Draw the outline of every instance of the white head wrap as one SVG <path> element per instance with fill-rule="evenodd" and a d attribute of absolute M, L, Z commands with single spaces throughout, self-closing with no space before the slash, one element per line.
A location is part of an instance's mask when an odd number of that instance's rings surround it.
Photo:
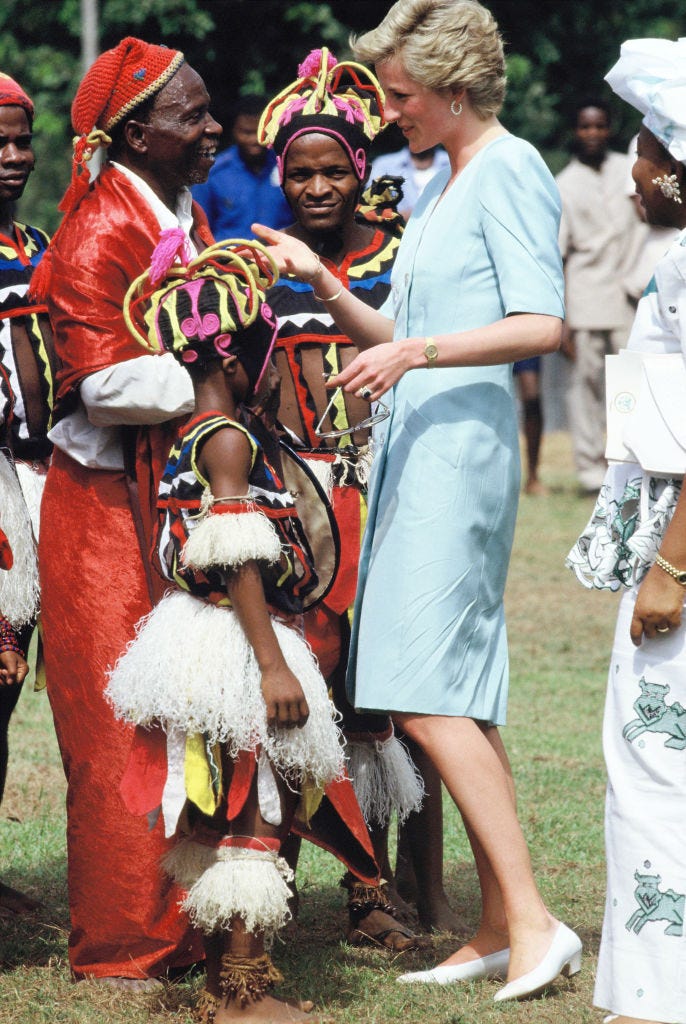
<path fill-rule="evenodd" d="M 669 151 L 675 159 L 686 163 L 686 38 L 679 38 L 676 42 L 664 39 L 642 39 L 630 40 L 622 44 L 618 61 L 605 78 L 614 92 L 644 114 L 643 123 Z"/>

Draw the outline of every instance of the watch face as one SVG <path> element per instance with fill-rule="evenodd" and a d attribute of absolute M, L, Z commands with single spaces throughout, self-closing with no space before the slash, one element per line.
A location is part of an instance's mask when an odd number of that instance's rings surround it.
<path fill-rule="evenodd" d="M 437 347 L 433 344 L 427 344 L 424 350 L 424 354 L 429 361 L 436 359 L 438 355 Z"/>

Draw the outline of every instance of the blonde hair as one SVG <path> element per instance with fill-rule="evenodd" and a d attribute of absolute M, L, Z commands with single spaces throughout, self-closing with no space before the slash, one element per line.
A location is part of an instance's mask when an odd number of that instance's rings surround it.
<path fill-rule="evenodd" d="M 350 41 L 358 60 L 377 65 L 395 56 L 399 57 L 407 74 L 415 81 L 433 90 L 467 91 L 472 106 L 477 115 L 484 120 L 500 111 L 503 103 L 506 83 L 503 43 L 495 20 L 489 11 L 476 0 L 397 0 L 378 27 Z"/>

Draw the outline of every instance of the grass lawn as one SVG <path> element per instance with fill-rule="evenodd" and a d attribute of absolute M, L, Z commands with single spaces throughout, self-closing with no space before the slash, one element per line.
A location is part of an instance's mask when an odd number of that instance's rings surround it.
<path fill-rule="evenodd" d="M 497 982 L 414 989 L 393 984 L 398 972 L 435 963 L 457 945 L 454 936 L 436 935 L 435 952 L 406 954 L 394 958 L 380 951 L 348 948 L 342 940 L 346 916 L 338 862 L 305 843 L 299 873 L 301 916 L 276 945 L 273 956 L 288 978 L 283 992 L 312 998 L 339 1024 L 490 1024 L 520 1021 L 529 1024 L 585 1024 L 602 1019 L 590 1003 L 602 913 L 604 882 L 602 838 L 603 771 L 600 735 L 605 676 L 617 603 L 614 595 L 586 592 L 563 566 L 564 556 L 589 516 L 593 500 L 577 495 L 566 434 L 552 434 L 544 439 L 542 479 L 552 488 L 549 498 L 522 497 L 507 599 L 512 668 L 509 724 L 504 735 L 515 768 L 521 817 L 545 899 L 555 913 L 580 932 L 586 946 L 582 973 L 571 980 L 560 980 L 549 997 L 518 1004 L 493 1004 Z M 65 884 L 64 801 L 65 788 L 46 695 L 25 689 L 12 723 L 9 781 L 0 816 L 0 878 L 43 901 L 43 910 L 34 918 L 0 920 L 0 1024 L 138 1024 L 171 1021 L 187 1024 L 197 980 L 167 986 L 161 995 L 122 996 L 89 982 L 71 984 L 67 962 L 68 915 Z M 445 802 L 446 887 L 467 934 L 478 918 L 477 882 L 458 814 Z"/>

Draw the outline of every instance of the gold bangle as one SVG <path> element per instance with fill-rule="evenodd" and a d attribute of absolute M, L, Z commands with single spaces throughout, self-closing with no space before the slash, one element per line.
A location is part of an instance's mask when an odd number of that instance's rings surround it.
<path fill-rule="evenodd" d="M 326 297 L 322 297 L 313 292 L 315 299 L 320 302 L 325 303 L 333 302 L 339 299 L 342 294 L 346 290 L 344 285 L 341 285 L 336 293 L 330 296 Z"/>
<path fill-rule="evenodd" d="M 322 266 L 320 258 L 318 254 L 314 252 L 314 256 L 316 260 L 316 267 L 313 273 L 306 277 L 300 275 L 300 279 L 305 283 L 309 283 L 319 274 L 322 269 Z"/>
<path fill-rule="evenodd" d="M 686 570 L 679 570 L 665 559 L 658 553 L 655 558 L 655 562 L 662 570 L 673 578 L 682 586 L 686 587 Z"/>

